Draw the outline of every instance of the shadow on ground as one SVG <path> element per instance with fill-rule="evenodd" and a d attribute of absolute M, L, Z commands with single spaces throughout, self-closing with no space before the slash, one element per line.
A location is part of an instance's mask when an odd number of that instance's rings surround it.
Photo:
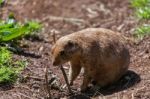
<path fill-rule="evenodd" d="M 23 51 L 22 53 L 17 53 L 15 54 L 21 55 L 27 57 L 38 58 L 36 59 L 41 58 L 41 55 L 38 55 L 34 53 L 27 52 Z"/>
<path fill-rule="evenodd" d="M 6 84 L 2 83 L 4 84 L 0 84 L 0 91 L 5 91 L 10 90 L 15 87 L 12 85 L 14 84 L 7 84 L 9 83 Z"/>
<path fill-rule="evenodd" d="M 105 87 L 103 88 L 97 89 L 93 87 L 92 87 L 87 91 L 83 93 L 78 94 L 70 97 L 69 99 L 90 99 L 90 97 L 103 96 L 109 95 L 117 92 L 125 90 L 131 87 L 140 82 L 141 79 L 139 75 L 134 72 L 135 71 L 128 70 L 128 72 L 116 83 L 110 86 Z"/>

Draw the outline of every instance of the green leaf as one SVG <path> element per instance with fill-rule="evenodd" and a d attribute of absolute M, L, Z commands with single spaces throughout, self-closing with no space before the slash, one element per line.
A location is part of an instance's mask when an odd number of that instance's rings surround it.
<path fill-rule="evenodd" d="M 18 37 L 23 36 L 25 32 L 28 32 L 28 30 L 24 27 L 20 28 L 16 28 L 8 29 L 2 29 L 4 30 L 0 31 L 1 37 L 1 41 L 4 42 L 9 41 Z"/>
<path fill-rule="evenodd" d="M 11 28 L 15 25 L 11 23 L 9 24 L 2 24 L 1 22 L 0 27 L 0 32 L 2 29 Z"/>
<path fill-rule="evenodd" d="M 32 21 L 28 22 L 23 26 L 26 27 L 28 29 L 29 29 L 30 32 L 32 32 L 40 29 L 41 27 L 41 26 L 38 22 Z"/>

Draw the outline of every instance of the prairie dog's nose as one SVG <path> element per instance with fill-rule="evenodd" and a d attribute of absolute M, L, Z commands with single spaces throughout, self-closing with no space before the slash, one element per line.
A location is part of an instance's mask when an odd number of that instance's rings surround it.
<path fill-rule="evenodd" d="M 56 61 L 53 61 L 53 66 L 56 66 Z"/>
<path fill-rule="evenodd" d="M 53 66 L 57 66 L 59 62 L 55 60 L 52 61 Z"/>

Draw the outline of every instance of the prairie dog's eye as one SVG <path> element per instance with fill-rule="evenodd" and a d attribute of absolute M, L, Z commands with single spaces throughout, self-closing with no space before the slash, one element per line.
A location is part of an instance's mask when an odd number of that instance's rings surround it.
<path fill-rule="evenodd" d="M 64 50 L 63 52 L 62 50 L 60 53 L 61 56 L 64 56 L 65 54 Z"/>

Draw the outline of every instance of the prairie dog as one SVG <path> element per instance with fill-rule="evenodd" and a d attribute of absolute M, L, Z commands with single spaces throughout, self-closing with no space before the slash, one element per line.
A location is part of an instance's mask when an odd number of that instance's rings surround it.
<path fill-rule="evenodd" d="M 83 82 L 81 86 L 81 90 L 83 91 L 87 88 L 89 83 L 93 80 L 100 86 L 103 87 L 111 84 L 114 83 L 124 75 L 128 68 L 130 60 L 130 55 L 128 50 L 126 46 L 126 40 L 124 36 L 119 33 L 112 31 L 108 29 L 100 28 L 88 28 L 62 37 L 56 41 L 56 42 L 52 47 L 51 52 L 53 60 L 53 65 L 59 65 L 68 62 L 70 62 L 71 65 L 69 71 L 69 81 L 72 86 L 73 82 L 81 71 L 81 68 L 84 68 Z"/>

